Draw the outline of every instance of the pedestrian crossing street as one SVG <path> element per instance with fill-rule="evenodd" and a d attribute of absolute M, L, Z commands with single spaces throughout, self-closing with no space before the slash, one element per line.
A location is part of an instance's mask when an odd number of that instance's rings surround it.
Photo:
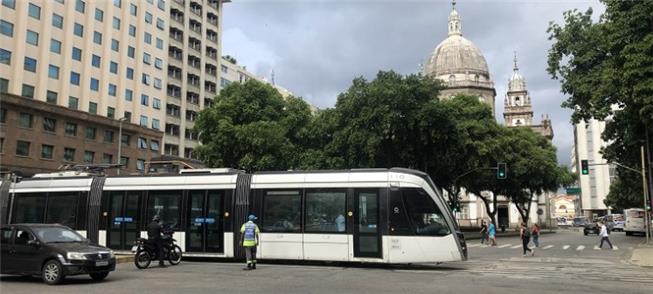
<path fill-rule="evenodd" d="M 544 250 L 552 250 L 556 249 L 567 250 L 583 251 L 587 249 L 587 250 L 609 250 L 609 246 L 605 246 L 601 249 L 598 245 L 590 246 L 580 245 L 574 246 L 570 245 L 566 245 L 558 246 L 560 245 L 549 244 L 535 249 Z M 473 244 L 468 244 L 467 248 L 477 248 L 506 249 L 504 248 L 514 249 L 521 248 L 523 244 L 499 244 L 496 246 L 491 246 L 484 244 L 475 243 Z M 617 251 L 620 250 L 618 246 L 613 246 L 613 251 Z M 632 246 L 627 249 L 632 250 Z M 533 248 L 531 244 L 530 248 Z"/>

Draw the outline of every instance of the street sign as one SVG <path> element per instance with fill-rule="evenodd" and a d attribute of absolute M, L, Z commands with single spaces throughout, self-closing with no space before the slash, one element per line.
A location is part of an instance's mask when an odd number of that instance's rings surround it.
<path fill-rule="evenodd" d="M 570 187 L 566 188 L 566 194 L 569 195 L 580 195 L 581 193 L 581 188 L 579 187 Z"/>

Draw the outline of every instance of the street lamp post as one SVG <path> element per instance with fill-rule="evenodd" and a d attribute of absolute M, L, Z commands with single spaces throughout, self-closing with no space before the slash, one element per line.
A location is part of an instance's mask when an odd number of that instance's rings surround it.
<path fill-rule="evenodd" d="M 121 163 L 121 156 L 122 136 L 122 126 L 123 122 L 129 120 L 125 117 L 123 117 L 118 120 L 119 122 L 119 130 L 118 143 L 118 147 L 117 164 L 120 165 Z M 121 167 L 119 166 L 117 170 L 117 175 L 120 175 L 120 171 Z"/>

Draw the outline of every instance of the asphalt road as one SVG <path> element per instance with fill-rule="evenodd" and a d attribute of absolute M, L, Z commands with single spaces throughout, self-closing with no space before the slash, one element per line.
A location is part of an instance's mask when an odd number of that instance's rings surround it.
<path fill-rule="evenodd" d="M 36 278 L 0 276 L 0 292 L 5 293 L 223 293 L 456 293 L 550 293 L 556 292 L 571 293 L 650 293 L 653 286 L 653 268 L 643 268 L 625 263 L 630 248 L 644 239 L 627 237 L 618 234 L 611 235 L 618 250 L 594 250 L 593 245 L 597 242 L 597 237 L 584 237 L 580 232 L 562 232 L 549 235 L 542 241 L 542 246 L 555 245 L 546 249 L 538 250 L 535 257 L 521 257 L 521 249 L 508 246 L 502 248 L 477 246 L 470 248 L 471 260 L 435 266 L 369 266 L 260 264 L 256 271 L 241 271 L 242 264 L 219 262 L 184 262 L 174 267 L 137 270 L 132 263 L 121 264 L 105 281 L 97 283 L 84 276 L 70 278 L 61 286 L 46 286 Z M 499 245 L 517 245 L 517 238 L 504 238 Z M 579 246 L 585 246 L 584 250 L 575 250 Z M 571 246 L 564 251 L 565 244 Z"/>

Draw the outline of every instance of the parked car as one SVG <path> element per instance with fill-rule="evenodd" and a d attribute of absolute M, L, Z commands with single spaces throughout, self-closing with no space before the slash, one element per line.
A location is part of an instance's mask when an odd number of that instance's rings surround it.
<path fill-rule="evenodd" d="M 11 224 L 0 227 L 0 248 L 1 254 L 0 273 L 5 274 L 30 275 L 40 275 L 45 283 L 52 285 L 57 284 L 69 275 L 89 274 L 93 280 L 102 280 L 107 277 L 110 272 L 115 270 L 116 260 L 112 251 L 102 246 L 90 244 L 87 239 L 68 227 L 56 224 Z"/>
<path fill-rule="evenodd" d="M 588 220 L 586 217 L 575 217 L 573 220 L 573 226 L 576 227 L 584 227 Z"/>
<path fill-rule="evenodd" d="M 599 228 L 597 224 L 597 222 L 587 222 L 584 226 L 584 227 L 583 231 L 584 235 L 593 234 L 599 234 Z"/>

